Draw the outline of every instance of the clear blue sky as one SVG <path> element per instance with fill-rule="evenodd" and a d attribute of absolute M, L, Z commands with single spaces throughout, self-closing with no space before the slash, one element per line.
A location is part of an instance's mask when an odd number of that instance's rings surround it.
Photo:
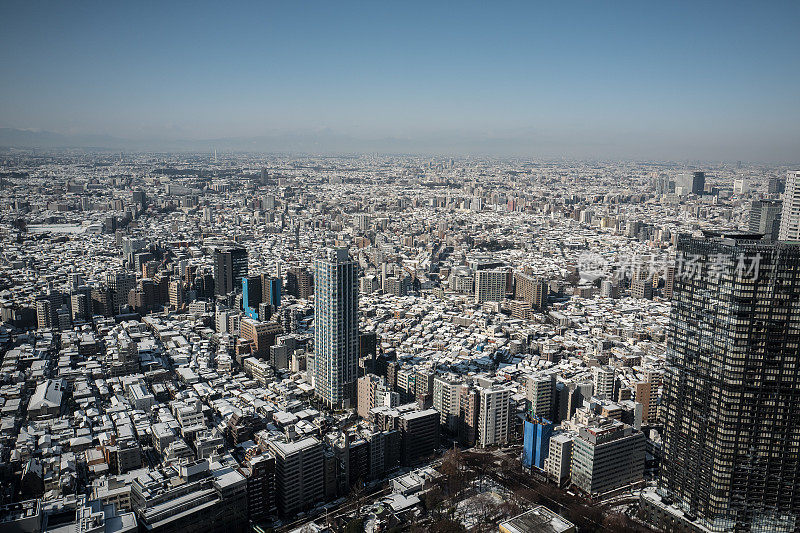
<path fill-rule="evenodd" d="M 549 1 L 545 2 L 298 2 L 45 2 L 4 0 L 0 5 L 0 127 L 47 130 L 67 134 L 101 134 L 134 139 L 202 139 L 294 135 L 344 136 L 356 144 L 390 138 L 416 140 L 430 147 L 459 152 L 488 151 L 550 155 L 800 161 L 800 2 Z"/>

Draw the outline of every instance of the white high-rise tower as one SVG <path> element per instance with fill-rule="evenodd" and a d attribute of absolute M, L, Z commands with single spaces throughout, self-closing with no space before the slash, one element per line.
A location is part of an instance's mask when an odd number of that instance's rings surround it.
<path fill-rule="evenodd" d="M 788 171 L 785 189 L 783 197 L 779 235 L 779 240 L 800 240 L 800 171 Z"/>
<path fill-rule="evenodd" d="M 315 363 L 315 392 L 328 407 L 335 408 L 348 408 L 355 405 L 358 370 L 358 288 L 356 263 L 352 261 L 346 248 L 325 249 L 322 257 L 314 261 L 315 320 L 314 335 Z"/>

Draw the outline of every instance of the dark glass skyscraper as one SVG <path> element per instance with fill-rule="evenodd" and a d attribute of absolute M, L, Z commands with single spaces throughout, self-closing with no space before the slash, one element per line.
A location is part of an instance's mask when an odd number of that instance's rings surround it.
<path fill-rule="evenodd" d="M 246 249 L 242 247 L 234 247 L 218 248 L 214 250 L 214 269 L 215 295 L 225 295 L 242 286 L 242 278 L 246 277 L 248 273 L 248 253 Z"/>
<path fill-rule="evenodd" d="M 769 237 L 770 240 L 778 240 L 781 217 L 782 202 L 779 200 L 763 200 L 754 200 L 751 205 L 748 224 L 748 231 L 754 233 L 761 233 Z"/>
<path fill-rule="evenodd" d="M 699 195 L 703 195 L 705 188 L 705 172 L 697 171 L 693 172 L 692 179 L 692 185 L 691 190 L 692 194 Z"/>
<path fill-rule="evenodd" d="M 251 277 L 246 277 L 242 279 L 243 298 L 243 310 L 247 316 L 255 320 L 259 320 L 258 312 L 259 306 L 262 302 L 263 296 L 262 276 L 253 276 Z"/>
<path fill-rule="evenodd" d="M 705 238 L 679 237 L 670 331 L 668 335 L 664 398 L 665 423 L 663 469 L 658 489 L 704 526 L 714 531 L 795 531 L 800 511 L 800 294 L 800 245 L 781 242 L 771 244 L 759 241 L 755 235 L 706 233 Z"/>

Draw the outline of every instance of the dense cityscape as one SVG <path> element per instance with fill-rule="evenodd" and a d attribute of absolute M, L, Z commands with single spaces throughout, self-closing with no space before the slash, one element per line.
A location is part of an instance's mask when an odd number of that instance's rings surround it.
<path fill-rule="evenodd" d="M 795 531 L 798 526 L 798 347 L 800 236 L 800 174 L 786 168 L 743 164 L 687 165 L 374 155 L 302 156 L 216 152 L 184 154 L 6 150 L 0 161 L 0 351 L 2 355 L 0 531 L 497 531 Z"/>
<path fill-rule="evenodd" d="M 163 2 L 2 0 L 0 18 L 0 533 L 800 533 L 800 31 L 800 1 L 526 2 L 193 0 Z"/>

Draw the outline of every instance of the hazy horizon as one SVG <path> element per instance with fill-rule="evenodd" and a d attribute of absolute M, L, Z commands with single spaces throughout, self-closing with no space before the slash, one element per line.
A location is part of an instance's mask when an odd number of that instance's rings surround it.
<path fill-rule="evenodd" d="M 381 4 L 339 3 L 239 4 L 228 9 L 213 3 L 130 5 L 5 2 L 1 8 L 0 56 L 5 67 L 0 86 L 0 146 L 89 147 L 120 149 L 208 150 L 212 148 L 248 151 L 452 153 L 544 157 L 746 161 L 792 163 L 800 161 L 800 106 L 798 102 L 800 37 L 794 27 L 800 13 L 800 3 L 674 3 L 656 5 L 622 2 L 607 6 L 589 2 L 538 6 L 528 3 L 433 5 L 427 3 Z"/>

